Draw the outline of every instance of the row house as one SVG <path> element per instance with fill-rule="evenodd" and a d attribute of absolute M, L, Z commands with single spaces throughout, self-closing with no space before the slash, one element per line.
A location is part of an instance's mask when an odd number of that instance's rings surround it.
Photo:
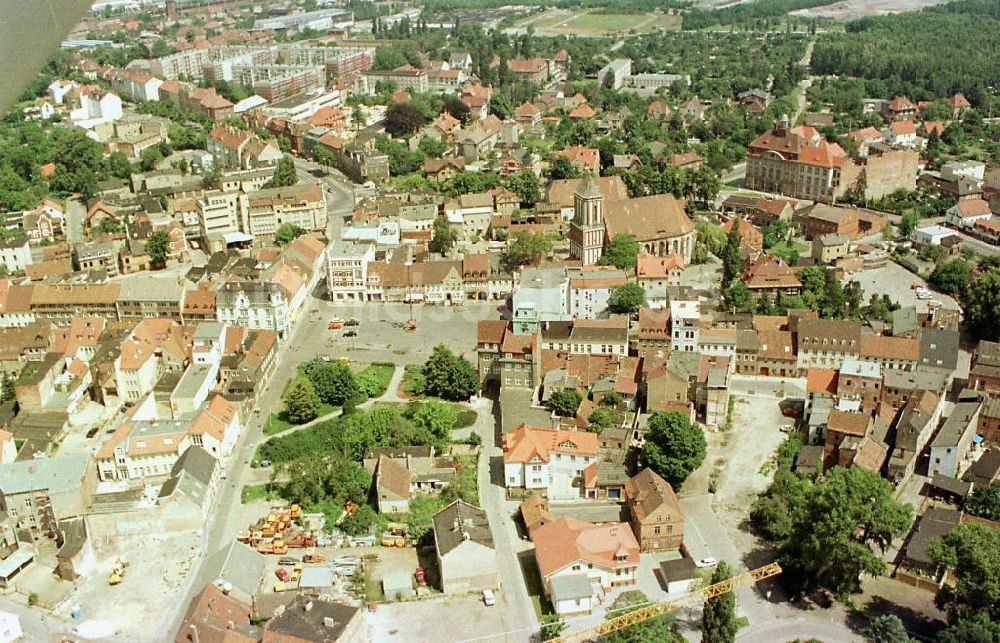
<path fill-rule="evenodd" d="M 217 125 L 211 131 L 207 139 L 207 150 L 212 156 L 216 165 L 223 169 L 237 169 L 248 170 L 275 165 L 281 160 L 283 155 L 274 142 L 263 140 L 251 132 L 239 129 L 229 125 Z"/>
<path fill-rule="evenodd" d="M 370 69 L 364 73 L 373 93 L 377 82 L 391 82 L 398 88 L 411 92 L 420 93 L 426 93 L 430 87 L 430 83 L 427 71 L 415 68 L 407 64 L 392 70 L 376 70 Z"/>
<path fill-rule="evenodd" d="M 511 274 L 505 270 L 502 264 L 502 256 L 495 253 L 465 254 L 462 260 L 462 278 L 467 299 L 490 300 L 504 300 L 511 295 L 513 287 Z"/>
<path fill-rule="evenodd" d="M 669 308 L 662 308 L 642 307 L 639 312 L 639 328 L 637 338 L 637 349 L 639 357 L 664 357 L 669 353 L 671 345 L 671 325 Z"/>
<path fill-rule="evenodd" d="M 613 355 L 623 357 L 628 355 L 628 317 L 624 315 L 615 315 L 608 319 L 585 319 L 577 318 L 570 321 L 545 321 L 540 324 L 541 340 L 540 346 L 544 350 L 550 350 L 579 355 Z"/>
<path fill-rule="evenodd" d="M 896 437 L 888 464 L 887 475 L 888 479 L 898 485 L 906 481 L 914 471 L 918 457 L 925 447 L 936 429 L 944 406 L 944 398 L 940 398 L 931 391 L 924 391 L 909 400 L 903 408 L 896 425 Z"/>
<path fill-rule="evenodd" d="M 757 350 L 753 360 L 755 365 L 754 374 L 766 376 L 798 377 L 800 373 L 793 334 L 789 331 L 779 330 L 756 330 Z"/>
<path fill-rule="evenodd" d="M 219 374 L 222 384 L 222 390 L 229 400 L 255 400 L 268 384 L 277 367 L 279 347 L 278 336 L 273 330 L 249 330 L 238 327 L 226 327 L 226 349 L 222 357 Z"/>
<path fill-rule="evenodd" d="M 164 318 L 151 318 L 142 320 L 121 344 L 118 355 L 114 362 L 114 373 L 118 396 L 123 402 L 134 403 L 152 391 L 162 374 L 168 371 L 178 372 L 183 370 L 190 358 L 190 347 L 186 329 L 175 321 Z"/>
<path fill-rule="evenodd" d="M 837 396 L 842 400 L 852 400 L 858 402 L 862 409 L 873 409 L 882 398 L 882 386 L 883 382 L 882 367 L 876 363 L 865 362 L 853 357 L 844 360 L 839 371 L 837 387 Z"/>
<path fill-rule="evenodd" d="M 846 358 L 859 356 L 862 333 L 861 323 L 852 321 L 806 318 L 798 319 L 797 330 L 798 352 L 798 361 L 800 370 L 815 367 L 839 368 Z"/>
<path fill-rule="evenodd" d="M 95 284 L 48 284 L 40 283 L 32 286 L 30 294 L 30 311 L 34 318 L 58 321 L 81 316 L 90 316 L 110 318 L 117 318 L 118 313 L 117 306 L 120 284 L 115 283 Z"/>
<path fill-rule="evenodd" d="M 485 384 L 496 382 L 503 388 L 511 388 L 532 391 L 538 386 L 541 378 L 541 353 L 538 349 L 538 333 L 522 334 L 516 333 L 512 324 L 504 320 L 480 320 L 477 327 L 477 363 L 481 381 Z"/>
<path fill-rule="evenodd" d="M 954 407 L 930 445 L 928 473 L 931 477 L 940 475 L 956 479 L 970 463 L 970 451 L 980 423 L 980 414 L 984 403 L 976 402 L 959 402 Z"/>
<path fill-rule="evenodd" d="M 98 476 L 102 481 L 119 480 L 139 480 L 168 476 L 177 460 L 192 446 L 199 446 L 220 461 L 231 452 L 241 429 L 237 405 L 217 394 L 192 417 L 176 418 L 157 418 L 154 411 L 151 418 L 141 406 L 118 427 L 96 454 Z"/>
<path fill-rule="evenodd" d="M 246 196 L 246 206 L 243 213 L 243 230 L 252 235 L 273 235 L 281 225 L 287 223 L 305 230 L 322 231 L 326 229 L 327 221 L 327 203 L 323 188 L 318 184 L 299 184 L 292 186 L 264 189 Z"/>
<path fill-rule="evenodd" d="M 679 550 L 683 543 L 685 515 L 671 485 L 651 468 L 647 467 L 627 481 L 625 487 L 625 499 L 629 514 L 629 522 L 642 552 L 651 552 Z"/>
<path fill-rule="evenodd" d="M 644 289 L 648 306 L 652 308 L 665 308 L 669 301 L 668 288 L 681 286 L 681 280 L 685 265 L 682 255 L 672 254 L 662 257 L 642 253 L 637 257 L 636 266 L 636 277 L 638 285 Z"/>
<path fill-rule="evenodd" d="M 251 329 L 273 330 L 282 338 L 286 338 L 291 326 L 291 310 L 289 296 L 285 289 L 278 283 L 266 282 L 241 281 L 224 283 L 216 292 L 216 315 L 219 322 Z"/>
<path fill-rule="evenodd" d="M 462 261 L 430 261 L 410 265 L 394 263 L 370 263 L 368 267 L 367 288 L 367 297 L 369 301 L 441 304 L 458 304 L 465 301 L 465 292 L 462 279 Z"/>
<path fill-rule="evenodd" d="M 568 295 L 568 314 L 572 317 L 578 319 L 594 319 L 605 314 L 609 305 L 613 291 L 628 282 L 627 275 L 623 270 L 610 266 L 587 266 L 580 268 L 567 268 L 567 275 L 569 280 Z"/>
<path fill-rule="evenodd" d="M 465 239 L 484 238 L 490 226 L 494 213 L 494 197 L 488 192 L 464 194 L 454 198 L 447 199 L 444 203 L 443 211 L 450 224 L 458 230 L 460 238 Z"/>
<path fill-rule="evenodd" d="M 865 335 L 860 338 L 859 349 L 859 359 L 868 362 L 880 365 L 884 368 L 892 368 L 902 370 L 912 370 L 918 365 L 920 351 L 920 343 L 917 339 L 902 337 L 893 337 L 881 335 Z"/>
<path fill-rule="evenodd" d="M 977 391 L 1000 391 L 1000 343 L 981 340 L 972 354 L 968 387 Z"/>
<path fill-rule="evenodd" d="M 360 243 L 356 244 L 339 241 L 331 245 L 326 251 L 326 278 L 327 292 L 333 301 L 366 301 L 368 273 L 368 265 L 375 261 L 375 245 L 370 243 Z"/>

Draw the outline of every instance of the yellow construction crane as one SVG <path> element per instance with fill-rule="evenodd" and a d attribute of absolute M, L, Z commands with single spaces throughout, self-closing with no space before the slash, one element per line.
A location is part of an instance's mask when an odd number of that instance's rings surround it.
<path fill-rule="evenodd" d="M 780 574 L 782 570 L 778 563 L 772 563 L 678 597 L 644 607 L 578 631 L 566 634 L 550 641 L 561 643 L 596 640 L 603 636 L 630 627 L 650 619 L 662 616 L 696 599 L 705 600 L 733 591 L 736 587 L 748 584 L 753 584 Z"/>

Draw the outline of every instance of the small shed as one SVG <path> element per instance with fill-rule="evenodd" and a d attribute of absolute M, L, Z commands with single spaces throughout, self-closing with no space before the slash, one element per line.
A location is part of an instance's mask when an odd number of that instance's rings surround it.
<path fill-rule="evenodd" d="M 416 592 L 413 586 L 413 582 L 412 575 L 408 572 L 404 571 L 388 573 L 382 578 L 383 592 L 388 599 L 399 597 L 403 598 L 415 596 Z"/>
<path fill-rule="evenodd" d="M 659 568 L 661 577 L 667 588 L 668 594 L 682 594 L 688 592 L 691 585 L 697 577 L 697 566 L 692 558 L 685 556 L 681 558 L 665 561 L 661 563 Z"/>

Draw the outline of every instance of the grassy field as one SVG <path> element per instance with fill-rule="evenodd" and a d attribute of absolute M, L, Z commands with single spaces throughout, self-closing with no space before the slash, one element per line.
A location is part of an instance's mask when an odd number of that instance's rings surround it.
<path fill-rule="evenodd" d="M 639 32 L 646 32 L 658 29 L 678 29 L 682 19 L 678 16 L 667 15 L 659 12 L 651 14 L 623 14 L 601 13 L 552 8 L 542 13 L 525 19 L 517 24 L 518 28 L 533 27 L 536 35 L 545 36 L 575 35 L 580 36 L 600 36 L 627 33 L 632 30 Z"/>

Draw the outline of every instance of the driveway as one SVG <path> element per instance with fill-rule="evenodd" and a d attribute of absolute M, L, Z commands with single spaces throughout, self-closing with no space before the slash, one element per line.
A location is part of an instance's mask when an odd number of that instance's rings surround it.
<path fill-rule="evenodd" d="M 71 198 L 67 200 L 66 215 L 66 235 L 67 241 L 73 244 L 82 242 L 84 238 L 83 229 L 87 210 L 85 204 L 77 198 Z"/>

